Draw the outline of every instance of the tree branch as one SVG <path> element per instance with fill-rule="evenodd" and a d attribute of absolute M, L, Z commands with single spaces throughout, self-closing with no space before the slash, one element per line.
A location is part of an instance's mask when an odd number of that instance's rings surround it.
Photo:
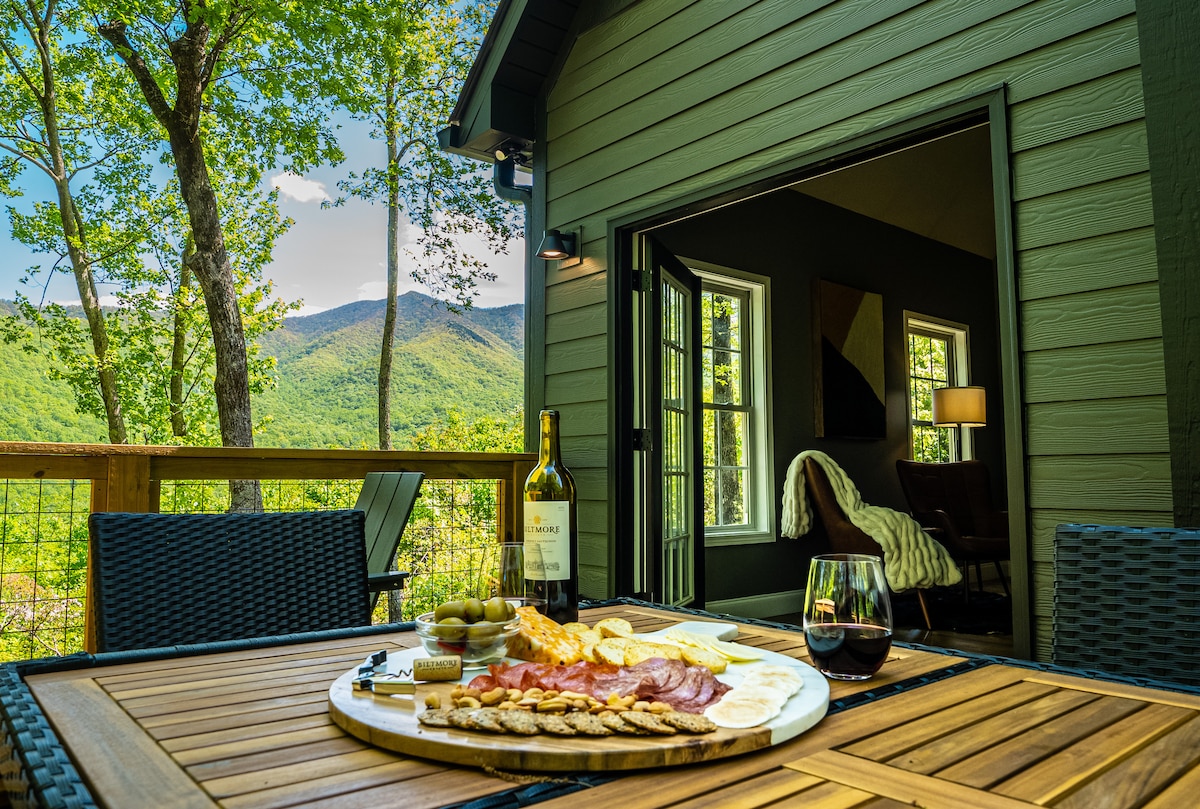
<path fill-rule="evenodd" d="M 117 20 L 102 24 L 98 28 L 98 33 L 113 46 L 119 56 L 129 68 L 145 97 L 152 113 L 170 131 L 176 113 L 169 104 L 157 83 L 148 65 L 129 40 L 126 32 L 127 26 L 125 22 Z"/>

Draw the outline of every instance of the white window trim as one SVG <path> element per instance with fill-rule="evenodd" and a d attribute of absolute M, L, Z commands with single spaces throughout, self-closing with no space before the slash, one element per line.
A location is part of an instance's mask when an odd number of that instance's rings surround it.
<path fill-rule="evenodd" d="M 953 342 L 954 362 L 951 371 L 954 377 L 953 384 L 957 386 L 971 385 L 969 341 L 969 325 L 906 310 L 903 313 L 905 326 L 904 334 L 905 369 L 911 368 L 908 334 L 914 328 L 932 331 L 943 335 Z M 973 450 L 973 434 L 971 428 L 959 427 L 958 434 L 959 460 L 970 460 L 974 457 Z M 908 445 L 911 451 L 912 443 L 912 415 L 911 382 L 905 384 L 908 431 Z"/>
<path fill-rule="evenodd" d="M 680 260 L 704 282 L 743 290 L 748 293 L 751 313 L 750 351 L 743 353 L 746 364 L 744 371 L 749 377 L 749 388 L 752 401 L 761 404 L 750 410 L 750 440 L 755 451 L 750 468 L 756 484 L 751 487 L 750 498 L 751 522 L 747 526 L 704 527 L 704 545 L 708 547 L 769 543 L 777 541 L 775 528 L 776 510 L 774 491 L 774 456 L 771 407 L 770 278 L 680 256 Z"/>

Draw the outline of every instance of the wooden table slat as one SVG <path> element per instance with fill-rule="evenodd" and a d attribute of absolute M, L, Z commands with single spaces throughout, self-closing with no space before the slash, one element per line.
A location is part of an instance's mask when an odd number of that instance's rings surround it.
<path fill-rule="evenodd" d="M 967 758 L 939 772 L 940 776 L 973 786 L 991 787 L 1010 778 L 1067 746 L 1085 740 L 1109 726 L 1145 708 L 1144 703 L 1109 696 L 1090 702 L 1069 713 L 1050 719 L 1036 728 L 1036 732 L 1024 732 Z M 1014 795 L 1029 795 L 1013 791 Z"/>
<path fill-rule="evenodd" d="M 1111 767 L 1124 758 L 1145 747 L 1148 742 L 1190 718 L 1185 709 L 1158 704 L 1150 704 L 1140 711 L 1134 712 L 1122 721 L 1094 731 L 1059 752 L 1032 765 L 1017 775 L 996 787 L 996 791 L 1044 804 Z"/>
<path fill-rule="evenodd" d="M 928 809 L 961 809 L 968 806 L 974 809 L 1031 809 L 1033 804 L 921 774 L 902 771 L 876 762 L 834 751 L 822 751 L 789 763 L 787 767 L 876 795 Z"/>
<path fill-rule="evenodd" d="M 1056 806 L 1065 809 L 1092 809 L 1105 804 L 1121 806 L 1136 805 L 1142 795 L 1163 789 L 1188 769 L 1195 766 L 1200 755 L 1200 719 L 1193 715 L 1187 722 L 1163 734 L 1136 756 L 1128 757 L 1059 802 Z"/>

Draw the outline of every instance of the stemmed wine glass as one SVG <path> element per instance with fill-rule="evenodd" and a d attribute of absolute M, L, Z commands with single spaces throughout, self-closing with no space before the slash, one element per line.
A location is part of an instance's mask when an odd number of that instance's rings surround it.
<path fill-rule="evenodd" d="M 893 625 L 889 591 L 879 557 L 862 554 L 817 555 L 811 561 L 804 608 L 804 631 L 810 657 L 815 667 L 829 678 L 841 680 L 864 680 L 874 675 L 886 660 L 891 644 Z"/>

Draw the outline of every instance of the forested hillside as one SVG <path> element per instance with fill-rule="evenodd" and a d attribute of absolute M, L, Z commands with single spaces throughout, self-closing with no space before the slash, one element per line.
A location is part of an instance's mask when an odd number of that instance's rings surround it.
<path fill-rule="evenodd" d="M 283 328 L 262 338 L 262 352 L 277 358 L 277 387 L 254 398 L 254 418 L 266 427 L 256 438 L 257 446 L 373 448 L 377 445 L 376 389 L 384 300 L 358 302 L 314 315 L 287 319 Z M 393 394 L 396 447 L 405 447 L 410 437 L 455 410 L 467 419 L 509 413 L 522 406 L 524 306 L 517 305 L 452 314 L 427 296 L 411 292 L 399 297 Z M 102 422 L 77 414 L 67 385 L 48 380 L 43 360 L 6 345 L 0 368 L 0 440 L 103 442 L 106 434 Z M 0 302 L 4 315 L 13 312 L 9 304 Z"/>

